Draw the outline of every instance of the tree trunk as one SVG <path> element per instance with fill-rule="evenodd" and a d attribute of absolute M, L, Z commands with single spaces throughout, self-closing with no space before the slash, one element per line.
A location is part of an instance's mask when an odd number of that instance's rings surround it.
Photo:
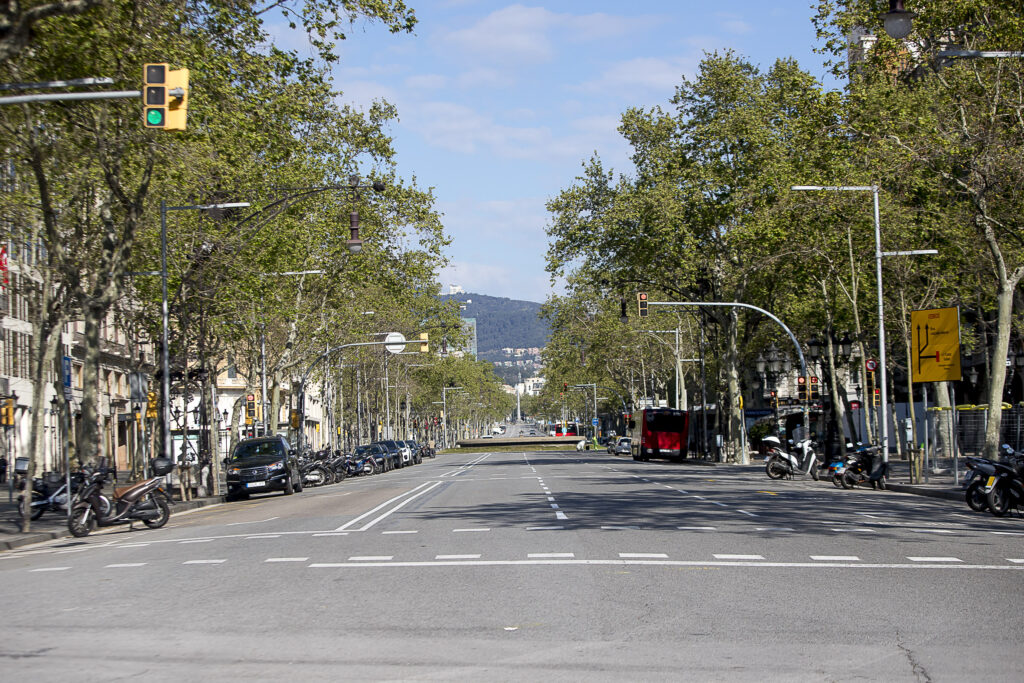
<path fill-rule="evenodd" d="M 738 330 L 738 322 L 736 313 L 733 309 L 726 317 L 725 324 L 726 346 L 726 360 L 725 364 L 728 410 L 727 434 L 728 438 L 728 449 L 733 455 L 740 454 L 738 459 L 741 464 L 749 464 L 748 455 L 743 449 L 742 438 L 742 419 L 741 396 L 739 375 Z"/>
<path fill-rule="evenodd" d="M 988 408 L 985 436 L 985 443 L 983 457 L 991 459 L 997 459 L 1001 434 L 1002 412 L 1002 398 L 1006 374 L 1005 360 L 1008 354 L 1013 304 L 1013 295 L 1017 282 L 1002 280 L 997 293 L 997 329 L 994 347 L 991 354 L 991 358 L 987 400 Z"/>
<path fill-rule="evenodd" d="M 78 446 L 80 463 L 96 462 L 100 454 L 99 394 L 100 327 L 105 311 L 104 307 L 92 302 L 85 307 L 84 357 L 83 366 L 83 397 L 81 406 L 82 424 Z"/>

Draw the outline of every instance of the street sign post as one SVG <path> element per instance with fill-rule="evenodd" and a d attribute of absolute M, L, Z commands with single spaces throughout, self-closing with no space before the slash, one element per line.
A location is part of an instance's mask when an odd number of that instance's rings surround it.
<path fill-rule="evenodd" d="M 390 353 L 395 354 L 402 353 L 405 349 L 406 340 L 403 334 L 395 332 L 391 332 L 385 338 L 385 347 Z"/>
<path fill-rule="evenodd" d="M 957 381 L 962 380 L 960 350 L 959 317 L 957 307 L 911 311 L 912 350 L 914 354 L 912 361 L 912 381 L 916 383 L 926 382 Z"/>

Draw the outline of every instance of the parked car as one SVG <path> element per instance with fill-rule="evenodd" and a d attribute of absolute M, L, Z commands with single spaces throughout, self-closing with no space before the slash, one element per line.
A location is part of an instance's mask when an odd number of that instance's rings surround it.
<path fill-rule="evenodd" d="M 396 440 L 393 439 L 380 442 L 387 448 L 392 449 L 396 449 L 398 453 L 398 458 L 396 463 L 396 467 L 403 467 L 413 465 L 413 456 L 410 448 L 406 446 L 404 441 Z"/>
<path fill-rule="evenodd" d="M 302 482 L 296 452 L 283 436 L 269 436 L 240 441 L 226 461 L 226 481 L 229 497 L 246 498 L 252 493 L 261 493 L 280 490 L 286 495 L 302 490 Z"/>
<path fill-rule="evenodd" d="M 382 445 L 375 443 L 362 445 L 356 447 L 353 453 L 353 458 L 357 460 L 367 457 L 371 458 L 374 464 L 374 469 L 376 473 L 380 473 L 390 469 L 388 454 Z"/>
<path fill-rule="evenodd" d="M 412 454 L 412 459 L 414 464 L 421 464 L 423 457 L 423 447 L 414 440 L 405 440 L 403 443 L 409 448 Z"/>
<path fill-rule="evenodd" d="M 608 452 L 614 455 L 631 455 L 632 451 L 632 439 L 629 437 L 620 437 L 617 441 L 613 443 L 609 441 Z"/>
<path fill-rule="evenodd" d="M 401 450 L 396 442 L 392 440 L 386 440 L 373 443 L 383 449 L 386 461 L 385 471 L 402 467 L 402 457 Z"/>

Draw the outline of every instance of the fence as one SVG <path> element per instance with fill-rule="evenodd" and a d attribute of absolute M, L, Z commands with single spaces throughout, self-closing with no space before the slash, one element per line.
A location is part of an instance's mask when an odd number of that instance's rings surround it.
<path fill-rule="evenodd" d="M 935 458 L 951 457 L 951 440 L 954 418 L 956 439 L 959 455 L 979 455 L 983 452 L 988 415 L 987 406 L 960 405 L 956 411 L 929 409 L 928 414 L 929 449 Z M 1014 406 L 1004 405 L 1000 433 L 1000 443 L 1007 443 L 1016 450 L 1024 449 L 1024 403 Z"/>

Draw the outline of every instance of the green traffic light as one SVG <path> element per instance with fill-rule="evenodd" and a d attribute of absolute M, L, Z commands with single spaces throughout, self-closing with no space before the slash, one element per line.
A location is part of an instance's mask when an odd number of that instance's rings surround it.
<path fill-rule="evenodd" d="M 160 108 L 150 108 L 146 110 L 146 125 L 155 127 L 164 125 L 165 115 L 164 109 Z"/>

